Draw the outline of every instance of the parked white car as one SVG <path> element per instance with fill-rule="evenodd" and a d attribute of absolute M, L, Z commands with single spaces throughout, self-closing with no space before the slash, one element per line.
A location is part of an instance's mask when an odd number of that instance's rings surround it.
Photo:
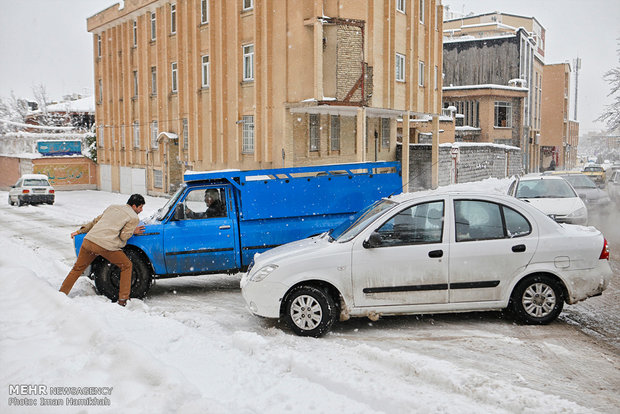
<path fill-rule="evenodd" d="M 8 202 L 11 205 L 21 206 L 25 204 L 40 204 L 44 203 L 49 204 L 53 204 L 55 200 L 55 190 L 51 185 L 46 175 L 42 174 L 25 174 L 9 189 Z"/>
<path fill-rule="evenodd" d="M 351 218 L 336 229 L 318 236 L 280 246 L 257 256 L 252 266 L 241 281 L 242 294 L 252 314 L 268 318 L 282 318 L 297 335 L 320 336 L 326 333 L 337 319 L 365 316 L 374 319 L 384 315 L 435 313 L 511 309 L 519 321 L 532 324 L 545 324 L 554 320 L 562 311 L 564 302 L 571 304 L 602 293 L 612 276 L 607 242 L 596 228 L 558 224 L 532 205 L 509 196 L 446 192 L 418 196 L 407 194 L 381 200 Z"/>
<path fill-rule="evenodd" d="M 561 177 L 552 175 L 539 175 L 535 176 L 526 176 L 519 178 L 512 182 L 508 190 L 508 194 L 527 202 L 534 206 L 560 223 L 565 223 L 586 225 L 588 220 L 588 214 L 586 206 L 573 188 L 566 180 Z"/>

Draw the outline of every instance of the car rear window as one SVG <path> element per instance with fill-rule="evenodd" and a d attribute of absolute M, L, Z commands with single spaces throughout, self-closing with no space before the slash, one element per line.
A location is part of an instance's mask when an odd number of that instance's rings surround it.
<path fill-rule="evenodd" d="M 25 179 L 23 185 L 26 186 L 48 186 L 50 185 L 48 181 L 45 179 Z"/>

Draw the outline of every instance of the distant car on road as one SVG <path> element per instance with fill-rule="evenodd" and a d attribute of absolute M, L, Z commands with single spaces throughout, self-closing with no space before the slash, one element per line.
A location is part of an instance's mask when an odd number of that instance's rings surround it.
<path fill-rule="evenodd" d="M 584 202 L 590 213 L 593 212 L 608 213 L 612 203 L 609 194 L 605 191 L 599 188 L 589 177 L 582 174 L 567 174 L 563 175 L 559 175 L 571 184 L 579 196 Z"/>
<path fill-rule="evenodd" d="M 47 176 L 43 174 L 24 174 L 9 191 L 8 202 L 11 205 L 21 206 L 25 204 L 53 204 L 55 200 L 55 191 L 49 181 Z"/>
<path fill-rule="evenodd" d="M 605 186 L 606 180 L 606 174 L 605 170 L 601 165 L 595 164 L 588 164 L 583 169 L 583 173 L 591 178 L 597 185 L 601 186 Z"/>
<path fill-rule="evenodd" d="M 435 313 L 511 309 L 518 321 L 530 324 L 547 324 L 557 318 L 566 303 L 571 304 L 599 294 L 606 289 L 612 275 L 607 242 L 599 231 L 592 227 L 560 225 L 529 204 L 508 196 L 447 192 L 422 195 L 406 194 L 380 200 L 329 232 L 275 248 L 257 256 L 248 272 L 241 280 L 242 295 L 250 311 L 257 316 L 283 320 L 297 335 L 318 337 L 325 334 L 338 319 L 345 320 L 351 317 L 367 317 L 374 321 L 383 315 Z"/>
<path fill-rule="evenodd" d="M 588 220 L 588 214 L 586 206 L 582 200 L 571 186 L 564 178 L 554 175 L 540 175 L 538 176 L 526 176 L 516 179 L 509 187 L 508 194 L 527 202 L 534 206 L 558 222 L 563 223 L 586 225 Z"/>

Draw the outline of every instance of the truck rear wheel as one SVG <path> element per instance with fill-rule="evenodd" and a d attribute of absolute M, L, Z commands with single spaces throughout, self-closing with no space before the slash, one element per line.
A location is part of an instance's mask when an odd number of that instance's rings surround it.
<path fill-rule="evenodd" d="M 120 281 L 120 269 L 103 258 L 99 258 L 93 265 L 93 269 L 95 284 L 97 291 L 114 301 L 118 300 Z M 124 251 L 132 263 L 132 271 L 131 290 L 130 297 L 135 298 L 143 298 L 147 293 L 152 283 L 153 277 L 152 272 L 150 267 L 138 253 L 132 250 Z"/>

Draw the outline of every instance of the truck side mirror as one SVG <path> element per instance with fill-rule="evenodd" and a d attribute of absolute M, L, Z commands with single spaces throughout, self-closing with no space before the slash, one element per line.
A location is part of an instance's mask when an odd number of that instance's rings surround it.
<path fill-rule="evenodd" d="M 382 239 L 380 235 L 376 232 L 372 232 L 368 239 L 363 242 L 363 247 L 369 249 L 369 248 L 373 248 L 380 247 L 382 244 Z"/>

